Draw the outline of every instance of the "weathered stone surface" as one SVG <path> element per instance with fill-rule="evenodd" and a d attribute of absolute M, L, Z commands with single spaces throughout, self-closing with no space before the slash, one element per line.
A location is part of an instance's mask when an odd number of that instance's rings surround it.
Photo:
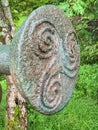
<path fill-rule="evenodd" d="M 11 70 L 11 74 L 14 82 L 18 88 L 22 96 L 33 105 L 36 109 L 42 113 L 47 114 L 52 114 L 61 110 L 66 105 L 69 100 L 76 82 L 78 69 L 79 65 L 79 48 L 77 44 L 77 40 L 75 32 L 72 26 L 72 25 L 63 12 L 58 9 L 57 7 L 53 6 L 44 6 L 34 11 L 29 17 L 16 34 L 12 42 L 11 49 L 12 50 L 9 50 L 10 46 L 0 46 L 0 73 L 3 74 L 10 74 L 10 70 Z M 10 51 L 11 53 L 11 64 L 10 61 Z"/>
<path fill-rule="evenodd" d="M 60 10 L 56 7 L 52 5 L 48 5 L 39 8 L 32 13 L 31 14 L 16 34 L 12 42 L 11 49 L 12 56 L 11 59 L 11 74 L 16 85 L 22 96 L 28 101 L 32 104 L 32 106 L 40 112 L 46 114 L 52 114 L 57 112 L 64 108 L 65 104 L 66 105 L 70 98 L 72 94 L 72 92 L 76 82 L 78 69 L 79 67 L 79 48 L 77 44 L 77 40 L 75 32 L 71 23 L 65 15 L 65 13 Z"/>
<path fill-rule="evenodd" d="M 6 45 L 0 45 L 0 74 L 5 74 L 9 75 L 10 73 L 10 66 L 9 68 L 10 64 L 10 46 Z"/>

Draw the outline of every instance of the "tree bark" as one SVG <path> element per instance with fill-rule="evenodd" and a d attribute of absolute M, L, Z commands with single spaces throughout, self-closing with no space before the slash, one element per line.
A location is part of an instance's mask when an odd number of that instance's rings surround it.
<path fill-rule="evenodd" d="M 6 122 L 6 130 L 27 130 L 27 116 L 26 103 L 25 101 L 18 92 L 15 86 L 11 76 L 7 76 L 7 81 L 8 85 L 7 92 L 7 105 Z M 16 31 L 14 24 L 11 13 L 8 0 L 1 0 L 2 4 L 0 4 L 0 22 L 1 24 L 0 29 L 1 33 L 0 38 L 0 44 L 9 44 L 11 39 L 12 39 L 15 33 L 15 29 Z"/>

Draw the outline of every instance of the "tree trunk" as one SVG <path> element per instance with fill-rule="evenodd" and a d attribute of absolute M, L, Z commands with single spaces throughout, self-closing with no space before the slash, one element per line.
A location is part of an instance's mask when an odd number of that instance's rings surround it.
<path fill-rule="evenodd" d="M 6 122 L 6 130 L 26 130 L 27 128 L 27 116 L 26 105 L 25 101 L 17 91 L 15 86 L 14 84 L 11 76 L 7 76 L 7 81 L 8 85 L 7 92 L 7 105 Z M 15 32 L 15 28 L 11 13 L 8 0 L 1 0 L 2 4 L 1 6 L 0 4 L 0 22 L 1 24 L 0 29 L 1 33 L 0 38 L 0 44 L 9 44 L 11 39 L 13 38 Z"/>

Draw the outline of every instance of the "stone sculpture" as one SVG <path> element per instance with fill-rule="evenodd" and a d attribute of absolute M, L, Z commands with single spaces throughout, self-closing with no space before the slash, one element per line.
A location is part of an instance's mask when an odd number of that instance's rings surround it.
<path fill-rule="evenodd" d="M 76 35 L 75 31 L 69 19 L 66 17 L 64 12 L 63 12 L 55 6 L 53 5 L 48 5 L 41 7 L 31 13 L 30 15 L 24 23 L 16 34 L 12 41 L 10 46 L 8 47 L 7 45 L 7 47 L 9 51 L 5 53 L 10 58 L 4 58 L 6 59 L 10 59 L 7 63 L 7 74 L 9 73 L 13 76 L 13 80 L 20 93 L 35 109 L 44 114 L 53 114 L 59 111 L 64 108 L 68 102 L 72 94 L 72 92 L 76 83 L 77 75 L 80 62 L 80 53 Z M 9 67 L 9 71 L 8 70 Z"/>

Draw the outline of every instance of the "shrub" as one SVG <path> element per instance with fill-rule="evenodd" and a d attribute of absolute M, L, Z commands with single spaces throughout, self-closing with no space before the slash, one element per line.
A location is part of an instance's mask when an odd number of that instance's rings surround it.
<path fill-rule="evenodd" d="M 76 85 L 76 91 L 78 91 L 77 96 L 81 97 L 82 96 L 89 96 L 93 98 L 96 98 L 98 101 L 98 64 L 95 64 L 91 65 L 85 65 L 81 66 L 79 72 L 78 81 Z"/>

